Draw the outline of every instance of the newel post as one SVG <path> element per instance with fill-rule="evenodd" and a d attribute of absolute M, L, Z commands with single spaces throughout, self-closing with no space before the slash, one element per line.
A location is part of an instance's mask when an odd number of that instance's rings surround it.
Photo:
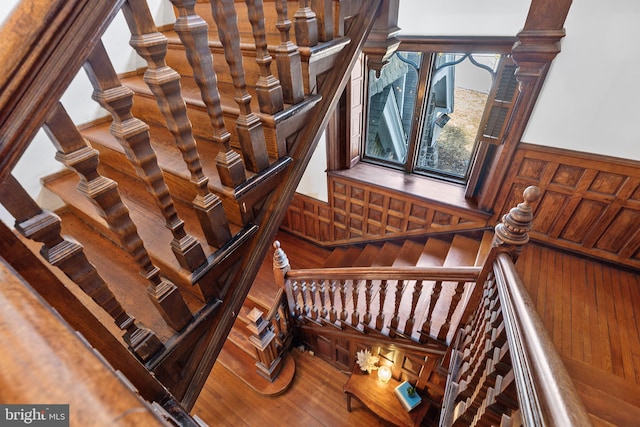
<path fill-rule="evenodd" d="M 256 365 L 258 374 L 271 382 L 276 378 L 282 367 L 282 360 L 278 353 L 276 345 L 276 336 L 269 324 L 263 317 L 263 312 L 256 308 L 249 313 L 248 318 L 250 322 L 246 327 L 253 333 L 249 340 L 256 349 L 257 360 Z"/>
<path fill-rule="evenodd" d="M 532 229 L 533 215 L 533 210 L 531 205 L 540 198 L 541 192 L 539 188 L 535 186 L 529 186 L 523 191 L 524 202 L 520 203 L 506 214 L 502 218 L 502 222 L 496 225 L 493 244 L 494 247 L 506 247 L 515 263 L 524 245 L 529 241 L 529 237 L 528 232 Z"/>
<path fill-rule="evenodd" d="M 273 272 L 277 286 L 285 291 L 289 308 L 293 315 L 297 315 L 299 314 L 296 309 L 296 298 L 293 289 L 288 288 L 286 282 L 286 274 L 291 270 L 287 254 L 280 248 L 280 242 L 276 240 L 273 244 L 274 249 L 275 249 L 273 257 Z"/>

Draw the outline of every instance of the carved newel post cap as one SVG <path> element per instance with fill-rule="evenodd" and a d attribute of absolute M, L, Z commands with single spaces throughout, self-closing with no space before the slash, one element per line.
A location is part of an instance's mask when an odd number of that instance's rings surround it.
<path fill-rule="evenodd" d="M 541 194 L 541 193 L 540 189 L 536 186 L 529 186 L 524 190 L 523 195 L 523 196 L 528 207 L 529 205 L 530 204 L 535 202 L 540 198 Z"/>
<path fill-rule="evenodd" d="M 272 243 L 275 250 L 273 257 L 273 264 L 274 268 L 284 269 L 289 267 L 289 261 L 286 253 L 282 250 L 280 246 L 280 242 L 276 240 Z"/>
<path fill-rule="evenodd" d="M 524 202 L 519 204 L 502 217 L 502 222 L 495 227 L 495 233 L 494 246 L 509 245 L 521 246 L 527 243 L 529 239 L 528 232 L 531 230 L 533 218 L 533 211 L 531 204 L 536 202 L 540 198 L 541 192 L 539 188 L 535 186 L 529 186 L 523 191 Z"/>

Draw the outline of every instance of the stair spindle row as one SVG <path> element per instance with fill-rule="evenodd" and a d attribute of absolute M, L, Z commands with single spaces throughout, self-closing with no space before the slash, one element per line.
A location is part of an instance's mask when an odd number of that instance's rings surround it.
<path fill-rule="evenodd" d="M 84 65 L 85 70 L 94 88 L 93 99 L 110 112 L 113 120 L 110 130 L 113 135 L 123 147 L 127 157 L 134 167 L 138 175 L 154 198 L 155 202 L 165 218 L 165 225 L 172 232 L 173 238 L 171 247 L 178 261 L 182 267 L 192 271 L 204 263 L 205 259 L 204 251 L 197 240 L 185 232 L 184 223 L 178 216 L 151 143 L 148 125 L 132 115 L 133 97 L 133 92 L 121 84 L 103 45 L 99 43 L 90 55 Z M 145 271 L 150 272 L 153 267 L 145 267 Z"/>
<path fill-rule="evenodd" d="M 164 35 L 157 31 L 147 4 L 145 0 L 127 0 L 122 9 L 132 35 L 130 45 L 147 61 L 147 69 L 144 74 L 144 80 L 152 91 L 160 109 L 166 120 L 167 126 L 173 136 L 191 175 L 191 181 L 196 190 L 196 197 L 193 204 L 208 243 L 215 247 L 220 248 L 231 239 L 231 234 L 224 210 L 219 197 L 208 190 L 208 179 L 203 173 L 190 121 L 187 116 L 186 105 L 181 93 L 180 76 L 176 71 L 166 65 L 165 59 L 167 51 L 168 41 Z"/>
<path fill-rule="evenodd" d="M 266 169 L 269 165 L 267 150 L 262 125 L 259 119 L 253 112 L 250 105 L 252 95 L 248 93 L 242 61 L 242 53 L 240 47 L 240 37 L 237 24 L 237 16 L 233 0 L 211 0 L 211 10 L 218 28 L 218 35 L 223 45 L 225 58 L 230 70 L 235 90 L 235 100 L 240 110 L 236 123 L 236 128 L 240 146 L 244 155 L 245 164 L 248 170 L 258 173 Z"/>
<path fill-rule="evenodd" d="M 428 276 L 418 279 L 415 270 L 403 270 L 402 274 L 414 276 L 410 278 L 376 280 L 368 276 L 360 278 L 355 271 L 363 271 L 356 268 L 352 274 L 349 267 L 333 273 L 341 278 L 330 278 L 322 274 L 331 274 L 331 269 L 324 273 L 319 270 L 291 270 L 285 276 L 285 287 L 293 303 L 292 311 L 295 316 L 315 322 L 337 326 L 354 328 L 362 332 L 373 331 L 389 335 L 399 334 L 419 342 L 425 342 L 429 339 L 445 343 L 451 327 L 456 322 L 457 316 L 468 280 L 429 280 Z M 390 310 L 386 307 L 389 282 L 394 285 L 393 305 Z M 456 274 L 455 269 L 450 269 L 451 279 L 457 274 L 476 276 L 468 269 Z M 424 292 L 425 283 L 432 284 L 430 296 Z M 441 326 L 432 334 L 432 324 Z M 364 301 L 364 314 L 360 310 L 360 301 Z M 390 314 L 390 321 L 386 322 L 386 314 Z M 389 269 L 388 275 L 393 275 L 393 269 Z M 445 295 L 442 291 L 445 286 L 448 291 Z M 439 321 L 433 318 L 440 315 Z M 431 271 L 439 269 L 435 267 Z"/>
<path fill-rule="evenodd" d="M 176 330 L 180 330 L 191 321 L 192 316 L 176 286 L 161 276 L 160 271 L 152 262 L 148 254 L 126 207 L 122 201 L 115 182 L 100 175 L 97 170 L 98 164 L 97 152 L 90 147 L 80 134 L 61 104 L 57 104 L 46 121 L 44 128 L 58 150 L 58 159 L 68 166 L 76 170 L 81 177 L 79 188 L 96 207 L 111 229 L 119 238 L 122 245 L 139 265 L 142 275 L 151 283 L 147 292 L 169 326 Z M 107 88 L 96 94 L 103 104 L 111 109 L 118 118 L 111 129 L 121 137 L 121 142 L 129 148 L 132 158 L 143 158 L 149 154 L 150 148 L 145 124 L 138 121 L 124 111 L 130 111 L 131 100 L 129 92 L 119 84 L 115 73 L 102 81 L 99 77 L 112 71 L 105 64 L 106 53 L 101 43 L 85 66 L 97 90 L 111 82 L 115 86 Z M 173 232 L 174 242 L 191 241 L 190 251 L 185 251 L 178 245 L 172 245 L 177 259 L 186 265 L 197 264 L 205 258 L 202 249 L 196 240 L 184 232 L 181 222 L 176 213 L 167 191 L 156 193 L 156 200 L 167 220 L 167 227 Z M 155 162 L 155 156 L 149 156 L 146 170 L 138 169 L 151 181 L 156 180 L 156 185 L 149 184 L 149 188 L 160 188 L 163 183 L 162 176 Z M 138 136 L 139 144 L 131 143 Z M 95 54 L 99 56 L 97 61 Z"/>
<path fill-rule="evenodd" d="M 216 166 L 222 184 L 229 187 L 234 188 L 246 181 L 246 173 L 244 164 L 240 155 L 231 149 L 230 143 L 231 135 L 225 128 L 219 91 L 217 85 L 217 76 L 213 66 L 213 58 L 209 49 L 208 36 L 208 25 L 195 11 L 195 0 L 171 0 L 179 13 L 174 28 L 185 48 L 187 58 L 193 70 L 195 80 L 199 88 L 202 99 L 205 104 L 213 131 L 212 138 L 214 142 L 218 143 L 224 147 L 216 156 Z"/>
<path fill-rule="evenodd" d="M 444 425 L 461 426 L 486 426 L 499 424 L 503 414 L 507 414 L 518 408 L 518 404 L 509 349 L 496 286 L 494 280 L 488 280 L 484 286 L 482 302 L 468 326 L 463 328 L 459 346 L 454 352 L 453 364 L 455 373 L 450 380 L 445 405 L 455 409 Z"/>
<path fill-rule="evenodd" d="M 125 332 L 123 338 L 137 356 L 145 362 L 164 346 L 154 333 L 139 323 L 125 311 L 104 280 L 87 258 L 81 244 L 61 235 L 61 219 L 54 213 L 41 209 L 11 174 L 0 188 L 0 202 L 16 219 L 16 230 L 27 238 L 43 244 L 40 252 L 47 262 L 58 268 L 110 315 L 120 329 Z M 96 155 L 80 148 L 88 157 L 84 156 L 85 163 L 91 163 Z M 89 187 L 102 179 L 96 175 L 96 179 L 85 181 L 85 187 Z M 83 155 L 76 155 L 76 160 L 82 160 Z M 106 191 L 112 191 L 113 186 Z"/>

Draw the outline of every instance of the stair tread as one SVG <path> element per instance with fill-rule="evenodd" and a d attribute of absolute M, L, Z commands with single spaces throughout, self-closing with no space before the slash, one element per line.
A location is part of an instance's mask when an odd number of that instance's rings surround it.
<path fill-rule="evenodd" d="M 180 266 L 171 249 L 172 233 L 164 226 L 165 220 L 152 198 L 142 183 L 110 168 L 102 168 L 102 172 L 108 172 L 105 176 L 116 179 L 121 197 L 128 209 L 131 218 L 136 225 L 138 233 L 144 242 L 149 255 L 167 277 L 188 292 L 198 295 L 192 288 L 191 281 L 191 273 Z M 110 230 L 106 222 L 87 198 L 76 190 L 78 179 L 75 174 L 66 174 L 46 183 L 47 187 L 59 196 L 85 220 L 94 225 L 107 237 L 119 245 L 119 240 L 116 234 Z M 185 231 L 200 241 L 206 256 L 212 255 L 214 249 L 207 245 L 193 209 L 176 201 L 174 203 L 176 210 L 185 223 Z"/>
<path fill-rule="evenodd" d="M 400 267 L 411 266 L 415 266 L 419 259 L 423 251 L 424 243 L 419 242 L 414 240 L 406 240 L 403 244 L 394 261 L 393 262 L 393 266 Z"/>
<path fill-rule="evenodd" d="M 475 262 L 480 242 L 471 238 L 460 235 L 455 235 L 453 239 L 448 253 L 443 265 L 451 267 L 452 266 L 473 266 Z"/>
<path fill-rule="evenodd" d="M 236 346 L 244 351 L 248 355 L 253 358 L 255 358 L 256 350 L 249 340 L 252 334 L 247 327 L 247 324 L 243 320 L 237 319 L 234 323 L 227 338 L 227 341 L 232 341 Z"/>
<path fill-rule="evenodd" d="M 562 357 L 564 365 L 573 381 L 601 390 L 606 395 L 625 402 L 637 408 L 640 408 L 640 386 L 632 382 L 598 369 L 576 360 L 566 357 Z"/>
<path fill-rule="evenodd" d="M 374 266 L 374 263 L 381 249 L 381 247 L 377 245 L 373 244 L 367 244 L 353 264 L 354 267 L 361 267 Z"/>
<path fill-rule="evenodd" d="M 450 247 L 450 243 L 433 237 L 428 239 L 424 246 L 423 252 L 415 265 L 423 267 L 435 266 L 439 266 L 443 265 Z"/>

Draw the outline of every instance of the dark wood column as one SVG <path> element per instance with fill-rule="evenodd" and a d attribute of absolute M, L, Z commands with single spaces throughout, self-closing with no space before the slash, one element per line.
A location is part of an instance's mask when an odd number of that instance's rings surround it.
<path fill-rule="evenodd" d="M 517 146 L 521 139 L 552 61 L 560 51 L 560 40 L 565 36 L 564 25 L 572 0 L 533 0 L 524 27 L 517 36 L 518 40 L 512 48 L 512 55 L 518 67 L 516 74 L 519 84 L 519 93 L 510 122 L 505 133 L 507 136 L 503 144 L 499 146 L 487 176 L 479 192 L 478 201 L 480 209 L 491 210 L 501 187 L 516 150 Z"/>

